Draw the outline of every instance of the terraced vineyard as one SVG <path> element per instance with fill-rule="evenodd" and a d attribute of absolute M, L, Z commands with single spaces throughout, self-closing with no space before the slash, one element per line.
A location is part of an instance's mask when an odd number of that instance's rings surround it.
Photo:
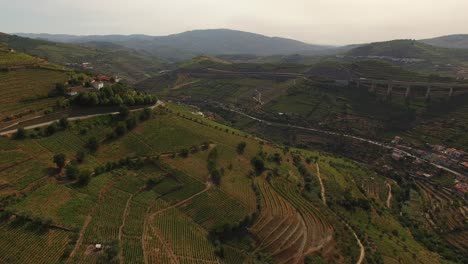
<path fill-rule="evenodd" d="M 459 249 L 465 252 L 468 247 L 467 232 L 463 230 L 466 224 L 467 218 L 468 208 L 460 204 L 460 201 L 454 200 L 450 192 L 442 188 L 437 188 L 423 181 L 415 182 L 424 201 L 424 206 L 426 210 L 424 217 L 429 225 L 438 232 L 442 233 L 448 242 Z"/>
<path fill-rule="evenodd" d="M 58 98 L 52 98 L 47 96 L 55 87 L 55 83 L 64 83 L 68 78 L 66 72 L 39 68 L 33 68 L 31 69 L 20 69 L 9 71 L 0 71 L 0 119 L 3 120 L 8 117 L 12 118 L 18 115 L 28 115 L 41 112 L 55 105 Z"/>
<path fill-rule="evenodd" d="M 4 222 L 0 224 L 0 245 L 1 251 L 0 258 L 0 262 L 5 263 L 58 263 L 67 244 L 69 233 L 61 230 L 50 230 L 38 235 L 35 231 L 28 230 L 23 227 L 16 227 L 6 222 Z M 44 250 L 44 245 L 47 245 L 48 250 Z"/>
<path fill-rule="evenodd" d="M 298 207 L 299 203 L 291 204 L 291 200 L 287 200 L 270 186 L 266 180 L 262 179 L 258 179 L 255 183 L 262 195 L 262 208 L 261 213 L 258 219 L 251 229 L 260 242 L 257 250 L 265 251 L 274 258 L 279 263 L 298 263 L 302 261 L 306 255 L 318 250 L 331 240 L 333 231 L 329 226 L 323 227 L 313 214 L 308 210 L 303 213 L 304 208 Z"/>

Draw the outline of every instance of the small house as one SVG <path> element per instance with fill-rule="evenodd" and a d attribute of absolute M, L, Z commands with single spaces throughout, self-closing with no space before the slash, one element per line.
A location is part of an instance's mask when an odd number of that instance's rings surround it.
<path fill-rule="evenodd" d="M 92 83 L 91 81 L 91 86 L 95 89 L 99 90 L 104 87 L 104 83 L 101 81 L 93 81 Z"/>

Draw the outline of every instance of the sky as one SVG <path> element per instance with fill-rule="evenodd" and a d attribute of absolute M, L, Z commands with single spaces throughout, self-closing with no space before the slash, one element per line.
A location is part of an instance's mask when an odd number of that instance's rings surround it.
<path fill-rule="evenodd" d="M 82 35 L 128 34 L 167 35 L 197 29 L 227 28 L 257 33 L 269 36 L 276 36 L 296 39 L 307 43 L 337 45 L 352 44 L 395 39 L 420 39 L 452 34 L 468 34 L 468 0 L 164 0 L 0 0 L 0 32 L 13 33 L 44 33 Z"/>

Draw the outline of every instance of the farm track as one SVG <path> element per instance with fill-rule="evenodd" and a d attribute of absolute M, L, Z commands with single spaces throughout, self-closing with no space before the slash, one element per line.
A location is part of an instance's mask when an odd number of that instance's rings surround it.
<path fill-rule="evenodd" d="M 178 264 L 180 263 L 179 259 L 175 254 L 172 248 L 163 238 L 162 234 L 155 228 L 151 225 L 150 226 L 151 230 L 153 233 L 157 238 L 163 245 L 170 258 L 173 262 Z"/>
<path fill-rule="evenodd" d="M 83 241 L 84 234 L 86 231 L 89 224 L 92 219 L 92 215 L 96 209 L 102 201 L 105 194 L 112 186 L 115 183 L 111 181 L 107 184 L 100 190 L 98 195 L 98 199 L 95 205 L 91 210 L 87 216 L 86 216 L 84 225 L 83 226 L 80 231 L 79 236 L 80 239 L 78 239 L 72 251 L 68 257 L 67 261 L 64 262 L 66 263 L 70 263 L 73 257 L 76 253 L 81 246 Z M 73 252 L 73 256 L 72 255 Z"/>
<path fill-rule="evenodd" d="M 387 208 L 391 208 L 392 191 L 392 189 L 391 184 L 387 183 L 388 189 L 389 189 L 388 192 L 388 196 L 386 202 L 386 204 Z"/>
<path fill-rule="evenodd" d="M 122 241 L 123 233 L 123 229 L 125 225 L 127 216 L 128 216 L 128 211 L 130 204 L 131 201 L 134 196 L 135 195 L 139 193 L 144 187 L 141 187 L 138 191 L 130 195 L 130 196 L 127 200 L 125 208 L 123 213 L 122 222 L 121 226 L 119 227 L 118 240 L 120 246 L 119 247 L 119 257 L 120 263 L 123 263 L 123 250 Z"/>
<path fill-rule="evenodd" d="M 202 194 L 208 191 L 213 188 L 212 184 L 209 182 L 207 182 L 206 185 L 205 189 L 185 199 L 167 207 L 159 210 L 151 214 L 150 217 L 151 221 L 153 221 L 154 217 L 158 214 L 162 213 L 166 211 L 179 206 L 185 203 Z"/>
<path fill-rule="evenodd" d="M 320 184 L 321 190 L 321 195 L 324 206 L 327 206 L 326 197 L 325 188 L 321 177 L 319 164 L 317 162 L 316 164 L 317 176 Z"/>

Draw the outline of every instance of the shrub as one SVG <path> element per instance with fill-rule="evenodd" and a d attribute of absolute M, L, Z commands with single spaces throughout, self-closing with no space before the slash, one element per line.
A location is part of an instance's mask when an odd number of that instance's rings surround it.
<path fill-rule="evenodd" d="M 14 138 L 17 139 L 23 139 L 25 138 L 27 134 L 26 135 L 26 130 L 24 128 L 20 127 L 21 128 L 18 128 L 16 133 L 14 134 Z"/>
<path fill-rule="evenodd" d="M 253 158 L 252 157 L 251 163 L 255 170 L 258 176 L 259 175 L 265 170 L 264 160 L 257 156 Z"/>
<path fill-rule="evenodd" d="M 241 155 L 244 153 L 246 145 L 246 142 L 240 142 L 237 146 L 237 152 L 240 156 Z"/>
<path fill-rule="evenodd" d="M 86 148 L 90 150 L 90 151 L 94 153 L 95 152 L 98 150 L 99 146 L 99 142 L 95 137 L 91 137 L 91 139 L 90 137 L 86 143 Z"/>
<path fill-rule="evenodd" d="M 57 166 L 59 169 L 60 170 L 65 166 L 66 158 L 65 154 L 55 154 L 53 157 L 53 161 Z"/>

